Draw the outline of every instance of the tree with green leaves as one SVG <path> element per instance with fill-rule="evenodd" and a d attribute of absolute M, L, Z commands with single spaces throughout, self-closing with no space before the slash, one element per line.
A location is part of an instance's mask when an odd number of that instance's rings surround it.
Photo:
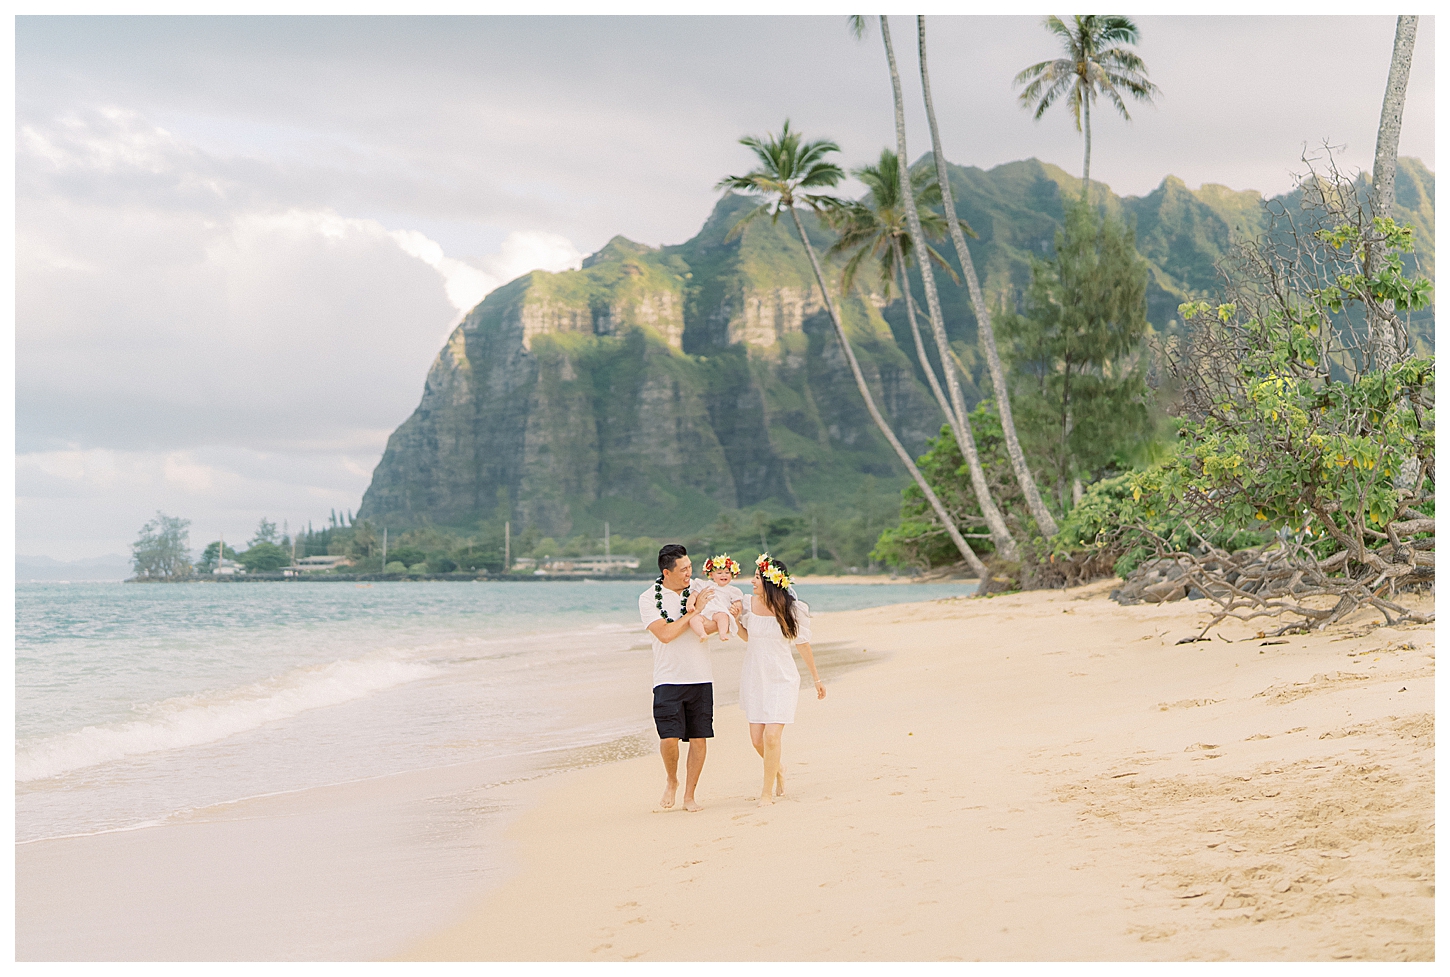
<path fill-rule="evenodd" d="M 189 535 L 189 520 L 167 516 L 158 510 L 155 518 L 144 525 L 132 547 L 132 562 L 136 578 L 152 580 L 175 581 L 189 578 L 194 573 L 190 560 Z"/>
<path fill-rule="evenodd" d="M 1191 532 L 1198 544 L 1175 548 L 1165 532 L 1140 524 L 1139 533 L 1187 571 L 1185 579 L 1218 605 L 1209 626 L 1230 616 L 1244 620 L 1286 614 L 1297 618 L 1279 632 L 1324 627 L 1367 605 L 1381 612 L 1387 622 L 1429 620 L 1394 597 L 1401 587 L 1433 581 L 1435 532 L 1434 359 L 1414 356 L 1384 366 L 1359 328 L 1371 303 L 1402 313 L 1426 307 L 1432 300 L 1432 282 L 1405 273 L 1405 258 L 1413 249 L 1413 229 L 1377 215 L 1331 163 L 1329 174 L 1310 172 L 1302 207 L 1272 213 L 1263 240 L 1240 243 L 1222 263 L 1226 302 L 1187 302 L 1179 308 L 1187 336 L 1164 350 L 1167 369 L 1182 397 L 1178 437 L 1168 456 L 1131 476 L 1132 497 L 1148 517 Z M 1215 543 L 1215 535 L 1257 532 L 1263 545 L 1237 552 Z M 1374 247 L 1384 248 L 1384 261 L 1367 270 L 1366 255 Z"/>
<path fill-rule="evenodd" d="M 251 572 L 274 572 L 291 563 L 288 553 L 278 544 L 271 542 L 255 542 L 239 557 L 239 561 Z"/>
<path fill-rule="evenodd" d="M 1059 509 L 1065 514 L 1078 499 L 1068 495 L 1068 487 L 1084 476 L 1090 479 L 1112 469 L 1125 470 L 1151 436 L 1147 386 L 1138 356 L 1148 327 L 1146 313 L 1147 264 L 1135 249 L 1133 232 L 1118 220 L 1100 215 L 1090 202 L 1080 199 L 1069 202 L 1063 229 L 1057 232 L 1055 255 L 1051 261 L 1034 260 L 1024 314 L 1008 313 L 999 318 L 1002 334 L 1009 343 L 1019 423 L 1034 448 L 1041 467 L 1055 474 Z"/>
<path fill-rule="evenodd" d="M 254 546 L 259 543 L 279 544 L 279 536 L 276 523 L 263 517 L 259 522 L 258 527 L 248 546 Z"/>
<path fill-rule="evenodd" d="M 838 205 L 838 199 L 816 191 L 835 187 L 845 175 L 840 166 L 825 157 L 840 150 L 832 140 L 802 141 L 800 134 L 790 130 L 788 119 L 779 136 L 745 137 L 739 141 L 756 155 L 757 167 L 741 176 L 726 176 L 716 187 L 766 199 L 744 216 L 728 232 L 731 237 L 740 235 L 751 221 L 768 214 L 775 222 L 783 211 L 790 216 L 808 256 L 827 311 L 848 364 L 870 416 L 928 499 L 969 567 L 981 576 L 987 569 L 967 543 L 875 403 L 833 301 L 824 273 L 798 213 L 797 206 L 805 206 L 817 212 Z"/>
<path fill-rule="evenodd" d="M 1100 93 L 1106 97 L 1126 121 L 1130 119 L 1124 96 L 1150 104 L 1160 89 L 1147 78 L 1147 68 L 1140 56 L 1128 46 L 1138 43 L 1139 31 L 1131 19 L 1120 15 L 1074 15 L 1070 25 L 1055 15 L 1044 18 L 1044 27 L 1062 43 L 1062 56 L 1029 66 L 1015 77 L 1015 84 L 1025 86 L 1018 97 L 1025 108 L 1035 105 L 1034 120 L 1039 120 L 1054 103 L 1064 96 L 1078 131 L 1084 134 L 1083 195 L 1088 194 L 1091 147 L 1091 108 Z"/>
<path fill-rule="evenodd" d="M 218 556 L 223 547 L 221 541 L 214 541 L 206 547 L 196 566 L 197 572 L 205 574 L 212 573 L 218 565 Z M 231 546 L 225 546 L 220 558 L 236 562 L 240 560 L 238 554 Z"/>

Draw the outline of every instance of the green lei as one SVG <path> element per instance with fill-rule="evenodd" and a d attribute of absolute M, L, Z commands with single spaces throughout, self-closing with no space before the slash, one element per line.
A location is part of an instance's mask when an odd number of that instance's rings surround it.
<path fill-rule="evenodd" d="M 660 576 L 655 583 L 655 594 L 656 604 L 661 616 L 666 622 L 673 623 L 673 619 L 671 619 L 663 608 L 662 589 L 663 576 Z M 688 585 L 681 593 L 682 600 L 687 600 L 690 594 L 690 588 Z"/>

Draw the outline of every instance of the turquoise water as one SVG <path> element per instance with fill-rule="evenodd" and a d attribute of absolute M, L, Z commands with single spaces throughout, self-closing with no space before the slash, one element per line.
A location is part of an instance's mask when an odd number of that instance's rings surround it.
<path fill-rule="evenodd" d="M 641 582 L 563 583 L 262 583 L 235 585 L 20 584 L 16 590 L 16 833 L 18 841 L 132 828 L 222 802 L 459 763 L 605 742 L 649 729 L 649 646 L 636 610 Z M 803 584 L 798 591 L 817 613 L 970 594 L 972 583 L 899 586 Z"/>

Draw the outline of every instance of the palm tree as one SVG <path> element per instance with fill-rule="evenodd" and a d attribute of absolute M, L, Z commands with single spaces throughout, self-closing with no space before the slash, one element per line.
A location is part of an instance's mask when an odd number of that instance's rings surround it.
<path fill-rule="evenodd" d="M 881 15 L 880 23 L 894 94 L 897 153 L 904 213 L 914 242 L 933 335 L 942 363 L 952 407 L 963 437 L 959 441 L 976 498 L 997 552 L 1008 560 L 1018 559 L 1017 546 L 999 509 L 992 498 L 976 447 L 957 374 L 947 365 L 950 354 L 939 298 L 929 263 L 924 251 L 925 242 L 907 175 L 909 171 L 905 134 L 904 102 L 886 15 Z M 864 19 L 853 18 L 852 25 L 859 37 L 864 30 Z"/>
<path fill-rule="evenodd" d="M 1091 144 L 1090 110 L 1099 93 L 1106 95 L 1126 121 L 1130 118 L 1123 97 L 1124 92 L 1137 100 L 1150 103 L 1159 90 L 1146 76 L 1146 66 L 1140 57 L 1126 46 L 1138 43 L 1138 28 L 1129 18 L 1118 15 L 1074 15 L 1071 27 L 1056 15 L 1045 18 L 1044 26 L 1062 42 L 1064 56 L 1032 65 L 1018 74 L 1013 83 L 1026 86 L 1018 98 L 1026 108 L 1037 102 L 1033 120 L 1040 119 L 1049 107 L 1065 94 L 1078 131 L 1084 134 L 1083 194 L 1088 193 Z"/>
<path fill-rule="evenodd" d="M 1376 218 L 1391 218 L 1402 116 L 1417 27 L 1417 16 L 1398 16 L 1392 56 L 1377 136 L 1371 195 L 1371 213 Z M 1372 363 L 1381 370 L 1408 354 L 1408 338 L 1394 316 L 1393 302 L 1383 305 L 1370 302 Z M 1366 256 L 1366 272 L 1370 274 L 1383 259 L 1384 245 L 1371 244 Z"/>
<path fill-rule="evenodd" d="M 823 140 L 802 143 L 800 134 L 790 130 L 788 119 L 779 136 L 745 137 L 739 141 L 756 154 L 758 167 L 741 176 L 728 176 L 717 183 L 717 189 L 727 189 L 766 199 L 733 226 L 726 239 L 740 235 L 750 221 L 768 213 L 774 223 L 782 212 L 789 213 L 808 256 L 834 329 L 869 414 L 911 475 L 971 570 L 985 580 L 987 569 L 962 536 L 955 523 L 876 406 L 835 307 L 821 267 L 796 208 L 801 204 L 818 212 L 840 204 L 838 199 L 822 193 L 802 193 L 810 189 L 834 187 L 846 175 L 837 164 L 826 160 L 827 154 L 840 151 L 833 141 Z"/>
<path fill-rule="evenodd" d="M 947 222 L 968 289 L 978 327 L 978 338 L 986 356 L 1009 460 L 1030 512 L 1040 531 L 1047 537 L 1055 536 L 1058 530 L 1055 520 L 1043 501 L 1018 439 L 1004 369 L 997 347 L 990 313 L 986 305 L 973 261 L 962 232 L 953 199 L 931 94 L 927 62 L 925 17 L 918 15 L 918 54 L 923 93 L 931 137 L 938 184 Z"/>
<path fill-rule="evenodd" d="M 929 386 L 960 446 L 963 436 L 922 342 L 915 306 L 906 271 L 914 250 L 901 205 L 898 159 L 893 151 L 884 148 L 877 164 L 860 167 L 851 172 L 867 187 L 868 195 L 860 201 L 845 202 L 826 213 L 839 238 L 826 255 L 851 254 L 842 272 L 841 293 L 849 293 L 863 260 L 874 257 L 880 266 L 880 285 L 887 300 L 899 278 L 916 350 Z M 942 216 L 929 208 L 940 202 L 940 193 L 929 172 L 922 170 L 910 176 L 923 232 L 940 239 L 946 226 Z M 947 261 L 933 248 L 927 247 L 928 258 L 956 278 Z"/>

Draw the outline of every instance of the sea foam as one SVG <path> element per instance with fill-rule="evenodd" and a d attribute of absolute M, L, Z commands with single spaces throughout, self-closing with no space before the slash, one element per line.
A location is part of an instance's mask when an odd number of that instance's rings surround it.
<path fill-rule="evenodd" d="M 374 656 L 295 669 L 260 682 L 221 692 L 175 698 L 147 707 L 145 719 L 86 727 L 66 733 L 17 744 L 15 778 L 20 783 L 57 776 L 71 771 L 144 754 L 211 743 L 311 710 L 340 704 L 438 674 L 439 669 L 426 663 Z"/>

